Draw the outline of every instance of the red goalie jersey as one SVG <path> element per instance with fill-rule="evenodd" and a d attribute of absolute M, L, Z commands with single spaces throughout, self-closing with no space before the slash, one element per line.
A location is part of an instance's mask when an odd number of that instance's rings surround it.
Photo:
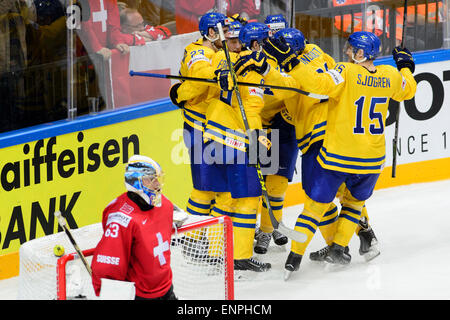
<path fill-rule="evenodd" d="M 173 218 L 173 204 L 162 195 L 162 205 L 145 211 L 141 210 L 137 204 L 130 199 L 129 193 L 124 193 L 107 206 L 103 212 L 102 223 L 104 233 L 95 250 L 92 262 L 92 280 L 96 295 L 100 295 L 101 278 L 104 278 L 134 282 L 136 289 L 136 296 L 144 298 L 159 298 L 170 290 L 172 283 L 172 273 L 170 265 L 170 246 Z"/>

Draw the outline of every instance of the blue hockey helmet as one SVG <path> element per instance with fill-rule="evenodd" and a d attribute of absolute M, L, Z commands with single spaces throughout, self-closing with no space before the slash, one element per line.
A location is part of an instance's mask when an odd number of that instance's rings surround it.
<path fill-rule="evenodd" d="M 295 28 L 285 28 L 275 33 L 274 38 L 278 39 L 282 37 L 284 38 L 289 45 L 294 51 L 298 53 L 302 53 L 305 47 L 305 38 L 302 32 L 299 30 Z"/>
<path fill-rule="evenodd" d="M 125 185 L 127 190 L 136 193 L 142 197 L 145 202 L 153 206 L 161 206 L 161 197 L 162 187 L 164 183 L 164 174 L 159 164 L 151 158 L 140 155 L 133 155 L 128 162 L 125 171 Z"/>
<path fill-rule="evenodd" d="M 264 22 L 269 28 L 271 30 L 274 32 L 276 32 L 280 30 L 288 27 L 288 25 L 287 21 L 283 15 L 281 14 L 278 14 L 274 15 L 268 15 L 265 20 Z"/>
<path fill-rule="evenodd" d="M 350 35 L 348 39 L 348 44 L 353 47 L 353 55 L 360 49 L 362 49 L 364 53 L 364 57 L 369 60 L 374 60 L 380 53 L 380 48 L 381 44 L 379 38 L 374 34 L 370 32 L 364 31 L 358 31 Z"/>
<path fill-rule="evenodd" d="M 228 26 L 228 30 L 226 34 L 224 35 L 228 38 L 238 38 L 241 30 L 242 30 L 243 26 L 242 25 L 239 21 L 235 20 L 233 21 L 231 21 L 227 24 L 226 25 Z"/>
<path fill-rule="evenodd" d="M 225 25 L 225 21 L 227 18 L 224 14 L 216 12 L 211 12 L 204 15 L 200 18 L 199 25 L 199 30 L 201 35 L 204 36 L 208 36 L 208 34 L 209 28 L 214 28 L 218 33 L 217 27 L 217 23 L 221 23 L 223 27 Z"/>
<path fill-rule="evenodd" d="M 262 41 L 267 38 L 269 38 L 270 29 L 264 24 L 259 22 L 252 22 L 243 26 L 239 34 L 239 39 L 244 46 L 245 47 L 250 48 L 253 41 L 258 41 L 262 46 Z"/>

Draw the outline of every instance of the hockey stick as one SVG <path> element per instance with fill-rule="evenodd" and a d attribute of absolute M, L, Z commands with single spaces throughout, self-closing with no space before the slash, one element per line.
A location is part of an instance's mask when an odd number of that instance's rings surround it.
<path fill-rule="evenodd" d="M 58 223 L 65 232 L 74 248 L 81 259 L 88 272 L 91 277 L 92 275 L 92 271 L 85 257 L 77 244 L 70 231 L 66 225 L 66 221 L 64 217 L 62 215 L 60 211 L 56 211 L 54 214 L 58 221 Z"/>
<path fill-rule="evenodd" d="M 399 124 L 400 108 L 400 104 L 399 102 L 396 115 L 395 128 L 395 132 L 393 142 L 393 148 L 392 177 L 395 178 L 396 176 L 397 153 L 398 138 Z M 403 20 L 402 37 L 401 46 L 402 48 L 404 44 L 405 34 L 406 25 L 407 11 L 407 0 L 404 0 L 404 13 Z"/>
<path fill-rule="evenodd" d="M 307 235 L 305 234 L 289 228 L 284 225 L 282 221 L 279 222 L 275 217 L 271 206 L 263 175 L 262 176 L 259 160 L 257 159 L 256 163 L 256 167 L 259 180 L 261 186 L 262 192 L 263 197 L 266 203 L 269 215 L 273 228 L 279 231 L 286 236 L 291 239 L 298 242 L 302 243 L 307 240 Z M 250 131 L 250 129 L 245 110 L 243 104 L 241 95 L 239 90 L 238 85 L 237 77 L 234 71 L 231 61 L 230 55 L 227 46 L 225 37 L 223 31 L 222 26 L 219 22 L 217 25 L 221 42 L 222 42 L 223 48 L 232 79 L 233 83 L 233 91 L 235 92 L 236 96 L 239 106 L 240 112 L 244 123 L 245 129 L 249 138 L 249 145 L 252 145 L 253 136 Z"/>
<path fill-rule="evenodd" d="M 132 70 L 129 72 L 130 76 L 140 76 L 157 78 L 170 79 L 175 79 L 187 81 L 193 81 L 209 83 L 217 84 L 217 81 L 213 79 L 190 77 L 171 75 L 160 74 L 141 72 L 136 72 Z M 259 87 L 273 89 L 293 91 L 319 100 L 324 99 L 328 99 L 328 96 L 316 94 L 304 91 L 303 90 L 291 87 L 275 86 L 277 85 L 260 84 L 245 82 L 237 82 L 238 85 L 246 86 Z"/>

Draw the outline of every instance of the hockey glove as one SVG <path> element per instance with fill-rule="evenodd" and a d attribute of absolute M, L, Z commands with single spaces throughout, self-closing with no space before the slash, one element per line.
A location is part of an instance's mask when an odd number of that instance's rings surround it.
<path fill-rule="evenodd" d="M 178 89 L 181 85 L 181 83 L 177 83 L 171 87 L 170 92 L 170 98 L 173 104 L 182 109 L 183 108 L 186 101 L 179 101 L 178 98 L 178 93 L 177 91 Z"/>
<path fill-rule="evenodd" d="M 393 58 L 397 66 L 398 70 L 400 70 L 405 67 L 410 69 L 413 74 L 415 70 L 415 63 L 411 53 L 407 48 L 403 48 L 398 46 L 394 48 L 392 52 L 393 56 Z"/>
<path fill-rule="evenodd" d="M 252 51 L 245 51 L 241 53 L 239 58 L 234 65 L 234 69 L 237 75 L 241 75 L 249 71 L 255 71 L 261 75 L 265 76 L 270 69 L 270 65 L 268 64 L 266 55 L 262 52 Z"/>
<path fill-rule="evenodd" d="M 297 55 L 292 48 L 291 48 L 283 37 L 278 38 L 280 39 L 271 39 L 269 38 L 264 40 L 263 48 L 267 55 L 275 59 L 282 69 L 286 72 L 290 72 L 299 62 Z"/>
<path fill-rule="evenodd" d="M 232 91 L 234 87 L 233 85 L 233 81 L 231 73 L 228 69 L 218 69 L 215 71 L 216 77 L 216 79 L 221 90 L 226 91 Z"/>

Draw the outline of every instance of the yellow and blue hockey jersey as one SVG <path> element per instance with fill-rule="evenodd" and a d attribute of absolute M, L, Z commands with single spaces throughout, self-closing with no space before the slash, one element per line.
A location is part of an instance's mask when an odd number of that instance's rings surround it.
<path fill-rule="evenodd" d="M 185 122 L 195 129 L 203 131 L 203 127 L 205 123 L 205 116 L 208 105 L 207 101 L 209 88 L 218 86 L 215 84 L 205 84 L 194 81 L 184 81 L 178 89 L 178 101 L 186 101 L 183 111 L 183 118 Z M 214 69 L 212 66 L 212 59 L 216 52 L 212 49 L 203 45 L 203 39 L 200 39 L 188 45 L 185 49 L 184 56 L 181 62 L 180 71 L 180 76 L 214 79 Z"/>
<path fill-rule="evenodd" d="M 285 100 L 286 109 L 291 118 L 296 130 L 296 136 L 299 149 L 303 154 L 307 152 L 309 146 L 323 138 L 325 134 L 327 119 L 328 102 L 300 94 L 297 94 Z M 332 57 L 327 54 L 319 47 L 313 44 L 307 44 L 303 52 L 298 58 L 301 65 L 307 65 L 317 72 L 322 73 L 334 68 L 336 63 Z M 308 81 L 314 81 L 310 79 Z"/>
<path fill-rule="evenodd" d="M 209 104 L 206 115 L 207 120 L 204 135 L 205 139 L 210 139 L 232 148 L 245 152 L 248 141 L 238 102 L 234 91 L 216 91 L 211 89 L 207 100 Z M 260 113 L 264 105 L 263 95 L 264 90 L 258 87 L 238 86 L 249 125 L 250 129 L 261 129 L 262 125 Z M 238 77 L 237 81 L 243 81 L 253 83 L 261 83 L 262 76 L 252 70 Z M 214 69 L 223 68 L 229 68 L 223 51 L 219 51 L 213 58 L 212 64 Z M 230 51 L 230 57 L 233 64 L 238 59 L 239 55 Z"/>
<path fill-rule="evenodd" d="M 302 84 L 304 90 L 329 96 L 327 120 L 327 126 L 323 144 L 317 159 L 323 168 L 349 173 L 362 174 L 380 173 L 384 165 L 385 159 L 385 145 L 384 126 L 390 99 L 401 101 L 410 99 L 414 96 L 417 84 L 413 76 L 408 68 L 403 68 L 400 72 L 394 67 L 387 65 L 376 66 L 376 72 L 371 72 L 361 65 L 350 63 L 338 63 L 334 68 L 323 73 L 317 73 L 313 68 L 295 68 L 290 74 Z"/>

